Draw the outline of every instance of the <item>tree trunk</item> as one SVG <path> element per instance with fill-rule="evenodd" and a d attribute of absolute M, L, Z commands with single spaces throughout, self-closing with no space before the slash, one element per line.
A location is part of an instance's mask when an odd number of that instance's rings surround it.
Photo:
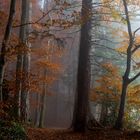
<path fill-rule="evenodd" d="M 116 129 L 120 129 L 123 128 L 123 120 L 125 108 L 125 101 L 127 92 L 127 88 L 130 83 L 131 82 L 135 80 L 139 75 L 139 74 L 133 77 L 135 78 L 131 78 L 131 80 L 130 81 L 129 76 L 131 69 L 131 65 L 132 53 L 132 49 L 134 42 L 133 34 L 132 32 L 131 25 L 130 21 L 129 16 L 128 8 L 126 0 L 123 0 L 124 10 L 125 12 L 127 25 L 129 37 L 129 44 L 127 50 L 127 56 L 126 69 L 123 77 L 122 90 L 120 101 L 120 104 L 118 116 L 116 121 L 115 126 Z"/>
<path fill-rule="evenodd" d="M 127 83 L 127 79 L 126 81 L 124 78 L 122 88 L 121 99 L 120 104 L 119 111 L 116 123 L 115 122 L 115 127 L 116 129 L 120 129 L 123 128 L 123 120 L 124 116 L 125 104 L 127 89 L 128 85 Z"/>
<path fill-rule="evenodd" d="M 105 102 L 102 103 L 101 114 L 100 118 L 100 122 L 104 127 L 106 125 L 107 111 L 107 106 Z"/>
<path fill-rule="evenodd" d="M 2 45 L 0 57 L 0 99 L 2 102 L 3 96 L 2 89 L 3 85 L 4 73 L 4 68 L 6 61 L 5 63 L 6 59 L 5 61 L 6 57 L 5 59 L 6 55 L 6 51 L 7 45 L 9 40 L 12 27 L 13 20 L 15 12 L 16 0 L 11 0 L 9 15 L 8 20 L 6 27 L 5 33 L 4 34 L 4 38 L 2 42 Z"/>
<path fill-rule="evenodd" d="M 47 92 L 46 87 L 47 86 L 45 82 L 44 81 L 42 96 L 41 94 L 41 99 L 40 104 L 41 102 L 40 114 L 39 123 L 39 127 L 43 127 L 44 118 L 45 114 L 45 108 L 46 110 L 45 104 L 46 106 L 45 102 L 46 104 L 45 100 L 46 102 L 46 90 Z M 46 77 L 47 73 L 46 69 L 45 71 L 44 69 L 44 77 Z"/>
<path fill-rule="evenodd" d="M 40 105 L 39 107 L 40 99 L 40 95 L 38 93 L 36 96 L 37 107 L 36 105 L 35 112 L 35 117 L 34 124 L 37 128 L 39 126 L 39 122 L 40 110 Z"/>
<path fill-rule="evenodd" d="M 83 25 L 82 25 L 80 42 L 79 55 L 78 71 L 77 78 L 77 96 L 76 98 L 74 111 L 73 118 L 73 128 L 75 132 L 84 132 L 86 129 L 87 120 L 88 102 L 88 98 L 90 85 L 89 81 L 90 81 L 89 77 L 90 78 L 89 58 L 90 44 L 90 34 L 91 24 L 91 20 L 87 19 L 89 20 L 85 21 L 86 20 L 85 17 L 92 18 L 90 17 L 89 17 L 91 10 L 92 6 L 91 2 L 93 2 L 90 0 L 83 0 L 82 3 L 82 19 Z M 87 13 L 87 14 L 85 13 L 86 11 Z"/>
<path fill-rule="evenodd" d="M 15 111 L 15 117 L 18 118 L 20 114 L 21 113 L 21 114 L 22 115 L 23 113 L 22 114 L 23 110 L 24 112 L 23 107 L 21 108 L 21 112 L 19 107 L 20 103 L 21 100 L 23 100 L 23 96 L 22 99 L 21 99 L 22 83 L 23 65 L 23 59 L 24 49 L 26 45 L 26 40 L 27 38 L 26 33 L 27 29 L 26 31 L 27 26 L 26 25 L 24 26 L 21 25 L 25 25 L 23 24 L 27 23 L 27 19 L 28 3 L 29 5 L 28 0 L 22 0 L 22 6 L 21 21 L 20 32 L 19 37 L 20 43 L 19 41 L 18 52 L 17 60 L 16 73 L 16 93 L 15 98 L 16 102 L 14 107 Z M 22 116 L 24 118 L 26 116 Z M 22 106 L 22 104 L 21 105 L 20 107 Z"/>
<path fill-rule="evenodd" d="M 30 68 L 30 55 L 29 53 L 30 45 L 27 41 L 29 31 L 29 27 L 28 29 L 29 26 L 26 26 L 26 35 L 25 35 L 26 37 L 24 54 L 23 55 L 23 66 L 22 75 L 23 73 L 22 78 L 22 85 L 21 89 L 22 87 L 21 94 L 21 117 L 22 121 L 25 121 L 23 122 L 27 121 L 27 98 L 29 94 L 29 88 L 30 84 L 29 80 Z M 26 18 L 25 16 L 26 22 L 26 24 L 29 20 L 29 6 L 30 4 L 29 0 L 24 0 L 24 3 L 26 3 L 22 5 L 24 5 L 23 13 L 26 12 Z"/>

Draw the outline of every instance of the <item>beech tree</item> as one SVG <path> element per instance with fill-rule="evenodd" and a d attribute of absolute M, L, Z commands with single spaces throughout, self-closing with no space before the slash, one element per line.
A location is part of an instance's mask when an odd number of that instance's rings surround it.
<path fill-rule="evenodd" d="M 2 102 L 3 96 L 2 90 L 3 84 L 4 74 L 5 70 L 6 58 L 6 52 L 8 48 L 8 45 L 10 37 L 12 26 L 14 16 L 15 12 L 16 0 L 11 0 L 9 15 L 7 23 L 6 28 L 4 35 L 4 37 L 2 43 L 1 51 L 0 56 L 0 99 Z"/>
<path fill-rule="evenodd" d="M 30 47 L 31 45 L 28 40 L 29 30 L 30 30 L 29 25 L 26 26 L 25 35 L 26 35 L 25 48 L 23 54 L 23 71 L 22 69 L 23 76 L 21 95 L 21 119 L 24 121 L 26 121 L 28 116 L 27 117 L 28 111 L 27 113 L 28 106 L 27 102 L 29 102 L 28 99 L 29 101 L 28 96 L 29 98 L 29 93 L 30 79 L 29 81 L 30 73 Z M 30 0 L 25 0 L 27 1 L 24 1 L 26 8 L 24 8 L 24 9 L 26 13 L 26 23 L 29 22 L 30 14 L 29 9 L 30 11 L 29 7 L 30 9 Z M 24 14 L 24 11 L 23 12 Z"/>
<path fill-rule="evenodd" d="M 43 85 L 43 89 L 41 97 L 41 103 L 40 114 L 39 123 L 39 127 L 43 127 L 44 120 L 45 112 L 45 103 L 46 99 L 47 87 L 46 82 L 44 82 Z M 44 70 L 44 76 L 46 79 L 47 74 L 47 70 Z"/>
<path fill-rule="evenodd" d="M 26 81 L 25 74 L 26 72 L 26 77 L 28 78 L 27 74 L 28 72 L 28 63 L 27 44 L 27 26 L 29 25 L 23 25 L 27 23 L 28 23 L 29 15 L 29 7 L 28 9 L 29 4 L 29 0 L 22 0 L 21 20 L 21 23 L 19 37 L 18 53 L 17 57 L 16 74 L 16 91 L 15 95 L 16 99 L 15 110 L 15 116 L 18 117 L 20 112 L 21 118 L 21 119 L 25 121 L 26 117 L 26 106 L 27 92 L 29 91 L 26 91 L 25 80 L 27 84 L 28 81 Z M 19 101 L 21 101 L 21 105 L 20 103 Z M 23 82 L 22 80 L 23 77 Z M 19 107 L 20 104 L 20 109 Z M 24 61 L 24 65 L 23 63 Z M 24 76 L 23 74 L 24 72 Z"/>
<path fill-rule="evenodd" d="M 135 80 L 140 76 L 140 72 L 135 75 L 134 77 L 130 78 L 130 75 L 132 63 L 132 57 L 136 51 L 140 48 L 140 45 L 135 45 L 135 35 L 136 33 L 140 28 L 136 29 L 133 34 L 133 32 L 131 26 L 130 18 L 128 8 L 128 2 L 125 0 L 123 0 L 124 11 L 125 13 L 127 26 L 129 38 L 129 43 L 127 47 L 126 56 L 127 54 L 126 68 L 125 72 L 122 78 L 123 79 L 122 84 L 122 89 L 121 93 L 120 104 L 118 116 L 116 121 L 115 128 L 119 129 L 123 128 L 123 123 L 125 108 L 126 97 L 128 86 L 131 83 Z"/>
<path fill-rule="evenodd" d="M 80 43 L 78 65 L 77 84 L 77 91 L 76 95 L 74 112 L 73 117 L 73 128 L 75 132 L 84 132 L 86 129 L 87 120 L 88 102 L 88 98 L 90 86 L 90 64 L 89 60 L 90 44 L 90 39 L 91 19 L 92 3 L 92 1 L 90 0 L 83 0 L 82 3 L 81 20 L 82 20 L 81 31 Z"/>

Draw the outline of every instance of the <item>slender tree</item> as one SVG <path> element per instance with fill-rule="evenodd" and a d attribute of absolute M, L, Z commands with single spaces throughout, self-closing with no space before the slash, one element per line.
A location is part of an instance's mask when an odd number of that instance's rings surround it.
<path fill-rule="evenodd" d="M 128 85 L 132 82 L 137 78 L 140 76 L 140 72 L 133 77 L 131 78 L 129 78 L 130 72 L 131 72 L 132 56 L 136 50 L 140 48 L 140 45 L 133 47 L 135 42 L 135 33 L 140 29 L 138 28 L 133 34 L 131 27 L 130 19 L 128 9 L 128 4 L 126 0 L 123 0 L 124 9 L 126 18 L 127 25 L 129 37 L 129 44 L 127 48 L 127 53 L 126 51 L 127 56 L 126 69 L 124 74 L 122 78 L 123 79 L 122 86 L 121 96 L 120 100 L 120 104 L 118 116 L 116 121 L 115 128 L 119 129 L 123 128 L 123 122 L 125 107 L 126 97 Z"/>
<path fill-rule="evenodd" d="M 75 132 L 84 132 L 86 129 L 87 118 L 88 106 L 88 98 L 90 85 L 89 80 L 90 82 L 90 69 L 89 60 L 90 44 L 90 38 L 91 22 L 90 15 L 92 8 L 92 0 L 83 0 L 82 3 L 81 20 L 82 18 L 81 35 L 80 41 L 79 56 L 77 80 L 77 96 L 76 98 L 74 111 L 73 118 L 73 128 Z"/>
<path fill-rule="evenodd" d="M 6 60 L 6 55 L 7 45 L 8 45 L 11 32 L 13 20 L 15 12 L 16 0 L 11 0 L 9 15 L 8 20 L 6 27 L 5 34 L 4 32 L 4 37 L 2 42 L 2 46 L 0 56 L 0 98 L 1 102 L 3 98 L 2 95 L 3 97 L 2 88 L 3 86 L 4 72 Z"/>
<path fill-rule="evenodd" d="M 43 90 L 41 96 L 41 100 L 40 113 L 39 123 L 39 127 L 43 127 L 44 118 L 45 114 L 46 104 L 45 105 L 46 98 L 47 86 L 45 80 L 43 83 Z M 45 78 L 47 74 L 47 70 L 45 68 L 44 72 L 44 76 Z"/>

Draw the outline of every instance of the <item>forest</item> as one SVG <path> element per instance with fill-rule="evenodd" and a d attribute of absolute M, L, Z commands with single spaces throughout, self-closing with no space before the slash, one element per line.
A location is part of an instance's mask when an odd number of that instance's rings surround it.
<path fill-rule="evenodd" d="M 140 140 L 140 47 L 140 0 L 0 0 L 0 140 Z"/>

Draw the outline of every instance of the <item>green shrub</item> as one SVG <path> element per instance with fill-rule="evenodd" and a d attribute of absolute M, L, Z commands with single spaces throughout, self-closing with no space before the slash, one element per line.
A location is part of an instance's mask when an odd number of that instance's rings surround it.
<path fill-rule="evenodd" d="M 13 122 L 4 121 L 0 120 L 0 140 L 2 139 L 3 140 L 25 140 L 26 138 L 26 132 L 24 128 L 20 123 L 15 122 L 11 121 Z"/>

